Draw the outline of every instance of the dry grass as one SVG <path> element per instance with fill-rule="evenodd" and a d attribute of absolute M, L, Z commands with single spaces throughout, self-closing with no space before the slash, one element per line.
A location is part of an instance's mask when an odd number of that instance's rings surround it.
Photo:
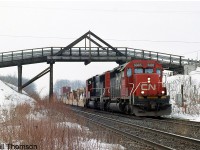
<path fill-rule="evenodd" d="M 61 103 L 56 102 L 50 103 L 47 101 L 42 101 L 38 100 L 33 109 L 27 104 L 19 105 L 9 111 L 4 111 L 4 115 L 6 121 L 0 124 L 0 134 L 1 140 L 5 143 L 32 145 L 37 145 L 37 149 L 44 150 L 74 150 L 72 149 L 80 150 L 84 149 L 91 150 L 96 149 L 102 149 L 100 142 L 115 143 L 120 143 L 120 139 L 108 132 L 98 127 L 96 127 L 91 124 L 83 118 L 81 118 L 71 111 L 70 108 L 65 106 Z M 69 127 L 69 125 L 66 125 L 66 122 L 77 123 L 82 126 Z M 85 126 L 91 126 L 91 131 L 89 131 Z M 117 146 L 112 149 L 121 149 Z M 32 115 L 29 114 L 36 114 Z"/>

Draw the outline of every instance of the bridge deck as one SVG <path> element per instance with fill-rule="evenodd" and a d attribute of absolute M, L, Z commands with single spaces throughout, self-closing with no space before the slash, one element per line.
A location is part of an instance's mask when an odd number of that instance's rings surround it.
<path fill-rule="evenodd" d="M 0 68 L 5 67 L 14 66 L 37 63 L 54 61 L 69 62 L 84 62 L 89 61 L 87 62 L 97 61 L 95 62 L 102 61 L 123 61 L 123 62 L 132 60 L 133 59 L 145 59 L 156 60 L 163 64 L 165 68 L 166 67 L 175 67 L 186 65 L 184 64 L 196 63 L 196 61 L 192 60 L 184 59 L 183 56 L 169 54 L 150 51 L 145 50 L 137 49 L 122 47 L 115 47 L 116 49 L 125 55 L 126 56 L 120 56 L 109 48 L 107 47 L 73 47 L 68 50 L 66 50 L 60 55 L 55 55 L 59 52 L 65 48 L 66 47 L 42 47 L 44 48 L 39 48 L 22 50 L 16 51 L 6 52 L 0 53 Z"/>

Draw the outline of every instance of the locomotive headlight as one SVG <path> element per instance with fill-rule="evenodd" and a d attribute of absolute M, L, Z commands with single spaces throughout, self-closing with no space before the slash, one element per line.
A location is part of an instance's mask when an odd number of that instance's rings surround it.
<path fill-rule="evenodd" d="M 141 94 L 144 94 L 144 91 L 141 91 Z"/>
<path fill-rule="evenodd" d="M 162 91 L 162 94 L 165 94 L 165 91 Z"/>
<path fill-rule="evenodd" d="M 149 80 L 146 82 L 150 83 L 150 78 L 148 76 L 147 80 Z"/>

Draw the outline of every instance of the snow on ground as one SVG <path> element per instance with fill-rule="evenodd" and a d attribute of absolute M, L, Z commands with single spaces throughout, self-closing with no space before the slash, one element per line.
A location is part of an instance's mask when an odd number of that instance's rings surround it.
<path fill-rule="evenodd" d="M 76 129 L 80 130 L 84 129 L 82 130 L 89 130 L 89 128 L 84 126 L 82 126 L 76 123 L 66 122 L 61 122 L 56 124 L 58 125 L 56 126 L 61 127 L 67 127 Z"/>
<path fill-rule="evenodd" d="M 20 104 L 26 103 L 33 107 L 35 102 L 35 100 L 34 100 L 28 96 L 24 94 L 21 94 L 15 91 L 16 87 L 14 89 L 14 86 L 7 86 L 10 84 L 6 84 L 0 80 L 0 122 L 3 122 L 5 119 L 5 115 L 3 115 L 5 110 L 9 111 L 11 107 L 12 108 L 13 108 Z"/>
<path fill-rule="evenodd" d="M 198 115 L 193 115 L 181 113 L 177 113 L 173 112 L 170 116 L 166 116 L 168 117 L 177 119 L 181 119 L 188 120 L 196 122 L 200 122 L 200 116 Z"/>
<path fill-rule="evenodd" d="M 194 71 L 193 71 L 188 75 L 178 75 L 167 77 L 167 84 L 168 93 L 170 96 L 170 101 L 172 105 L 172 113 L 170 116 L 170 117 L 175 118 L 187 119 L 192 121 L 196 121 L 200 122 L 200 68 L 198 68 Z M 177 94 L 180 95 L 181 93 L 181 85 L 183 85 L 183 102 L 179 100 L 178 101 Z"/>
<path fill-rule="evenodd" d="M 94 139 L 90 139 L 86 140 L 80 137 L 78 138 L 79 140 L 78 147 L 82 147 L 81 148 L 85 147 L 89 150 L 92 149 L 90 150 L 96 149 L 103 150 L 118 149 L 123 150 L 126 148 L 118 144 L 114 144 L 104 143 L 98 140 Z M 67 127 L 72 128 L 78 130 L 83 130 L 89 132 L 90 132 L 88 127 L 82 126 L 76 123 L 66 122 L 61 122 L 56 124 L 60 127 Z"/>
<path fill-rule="evenodd" d="M 4 82 L 4 84 L 8 85 L 9 87 L 15 91 L 18 91 L 18 87 L 15 86 L 9 83 Z M 23 90 L 22 89 L 22 93 L 26 95 L 29 95 Z"/>
<path fill-rule="evenodd" d="M 91 139 L 87 141 L 80 141 L 81 145 L 80 143 L 80 147 L 87 147 L 87 145 L 91 145 L 94 147 L 91 147 L 91 150 L 95 149 L 104 150 L 110 150 L 115 149 L 124 150 L 126 149 L 122 146 L 118 144 L 114 144 L 102 143 L 101 142 L 96 140 L 97 139 Z"/>
<path fill-rule="evenodd" d="M 8 109 L 12 106 L 13 107 L 19 104 L 26 103 L 32 105 L 34 105 L 34 100 L 28 96 L 23 94 L 21 94 L 17 92 L 10 87 L 0 80 L 0 110 L 3 109 Z"/>

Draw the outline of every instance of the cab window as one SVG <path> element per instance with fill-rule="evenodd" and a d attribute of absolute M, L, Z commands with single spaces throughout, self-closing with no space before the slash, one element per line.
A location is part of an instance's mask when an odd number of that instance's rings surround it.
<path fill-rule="evenodd" d="M 93 82 L 91 80 L 88 80 L 88 85 L 89 85 Z"/>
<path fill-rule="evenodd" d="M 127 77 L 131 77 L 132 75 L 132 70 L 133 69 L 129 68 L 127 70 Z"/>
<path fill-rule="evenodd" d="M 145 73 L 153 73 L 153 69 L 151 68 L 147 68 L 146 70 L 145 68 Z"/>
<path fill-rule="evenodd" d="M 160 76 L 161 74 L 161 69 L 156 69 L 156 73 Z"/>
<path fill-rule="evenodd" d="M 138 74 L 143 73 L 143 68 L 135 68 L 134 70 L 135 74 Z"/>

